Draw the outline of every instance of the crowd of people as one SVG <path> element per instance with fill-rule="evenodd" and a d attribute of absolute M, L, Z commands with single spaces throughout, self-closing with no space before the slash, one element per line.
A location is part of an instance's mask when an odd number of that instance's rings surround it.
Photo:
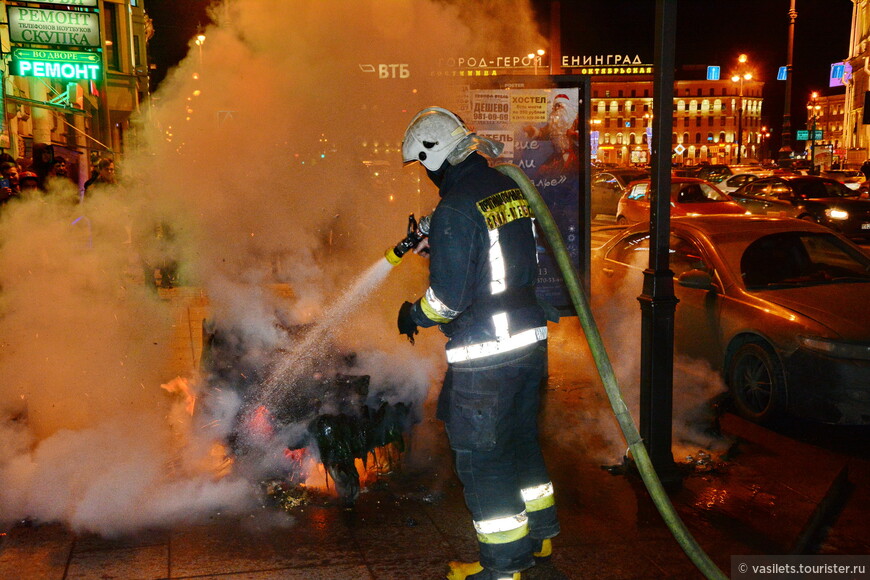
<path fill-rule="evenodd" d="M 51 149 L 35 147 L 33 159 L 20 158 L 16 159 L 7 153 L 0 154 L 0 206 L 17 197 L 25 196 L 29 193 L 46 192 L 54 188 L 75 188 L 78 192 L 80 201 L 84 199 L 93 186 L 115 184 L 115 168 L 114 159 L 102 157 L 92 166 L 89 179 L 80 186 L 74 175 L 70 175 L 68 162 L 63 156 L 55 155 Z"/>

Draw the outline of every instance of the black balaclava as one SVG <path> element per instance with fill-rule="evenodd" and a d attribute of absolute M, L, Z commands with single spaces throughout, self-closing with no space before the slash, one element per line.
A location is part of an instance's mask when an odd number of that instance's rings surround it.
<path fill-rule="evenodd" d="M 446 159 L 442 164 L 438 170 L 432 171 L 426 168 L 427 175 L 430 179 L 436 186 L 440 188 L 446 173 L 449 163 Z"/>

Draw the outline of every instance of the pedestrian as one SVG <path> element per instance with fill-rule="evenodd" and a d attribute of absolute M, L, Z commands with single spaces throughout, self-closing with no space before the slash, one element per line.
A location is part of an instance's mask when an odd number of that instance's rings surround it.
<path fill-rule="evenodd" d="M 540 403 L 540 387 L 547 370 L 547 319 L 534 291 L 537 274 L 536 245 L 529 205 L 515 182 L 492 167 L 480 153 L 496 158 L 503 146 L 473 133 L 457 115 L 443 108 L 429 107 L 417 113 L 405 131 L 402 152 L 405 163 L 420 162 L 439 190 L 440 200 L 432 216 L 429 237 L 429 289 L 415 303 L 405 302 L 399 310 L 398 327 L 412 341 L 419 328 L 437 325 L 448 338 L 446 348 L 448 367 L 437 405 L 437 417 L 444 422 L 458 473 L 477 534 L 480 560 L 474 563 L 450 562 L 449 580 L 485 580 L 518 579 L 521 571 L 549 559 L 552 539 L 559 531 L 552 485 L 538 441 L 537 417 Z"/>
<path fill-rule="evenodd" d="M 4 204 L 13 198 L 20 196 L 19 175 L 18 166 L 16 162 L 7 160 L 0 163 L 0 204 Z"/>
<path fill-rule="evenodd" d="M 114 161 L 109 158 L 101 158 L 97 163 L 94 171 L 90 179 L 87 180 L 84 186 L 85 192 L 86 194 L 92 186 L 103 184 L 104 185 L 111 185 L 116 183 Z"/>
<path fill-rule="evenodd" d="M 861 165 L 860 170 L 864 175 L 866 180 L 870 181 L 870 159 L 868 159 Z"/>
<path fill-rule="evenodd" d="M 39 192 L 39 181 L 36 173 L 29 171 L 24 171 L 20 173 L 19 182 L 20 190 L 22 194 L 33 193 Z"/>

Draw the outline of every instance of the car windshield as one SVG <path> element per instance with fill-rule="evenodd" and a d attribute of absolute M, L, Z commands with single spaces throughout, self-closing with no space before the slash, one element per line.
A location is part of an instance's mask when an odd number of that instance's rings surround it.
<path fill-rule="evenodd" d="M 792 188 L 800 197 L 807 198 L 855 197 L 855 191 L 849 189 L 836 181 L 811 179 L 813 180 L 792 180 L 790 184 Z"/>
<path fill-rule="evenodd" d="M 671 187 L 672 199 L 676 199 L 677 203 L 700 203 L 729 201 L 728 197 L 715 188 L 705 183 L 672 183 Z"/>
<path fill-rule="evenodd" d="M 852 282 L 870 283 L 870 258 L 831 233 L 784 232 L 765 236 L 751 243 L 744 252 L 740 262 L 740 272 L 747 290 L 756 290 Z"/>

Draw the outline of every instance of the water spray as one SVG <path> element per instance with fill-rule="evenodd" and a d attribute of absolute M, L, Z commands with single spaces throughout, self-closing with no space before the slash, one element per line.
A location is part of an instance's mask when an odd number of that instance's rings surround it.
<path fill-rule="evenodd" d="M 408 218 L 407 233 L 406 237 L 385 253 L 385 257 L 388 262 L 393 265 L 399 264 L 406 253 L 414 248 L 428 236 L 430 227 L 431 215 L 423 216 L 418 223 L 413 213 L 411 213 Z"/>

